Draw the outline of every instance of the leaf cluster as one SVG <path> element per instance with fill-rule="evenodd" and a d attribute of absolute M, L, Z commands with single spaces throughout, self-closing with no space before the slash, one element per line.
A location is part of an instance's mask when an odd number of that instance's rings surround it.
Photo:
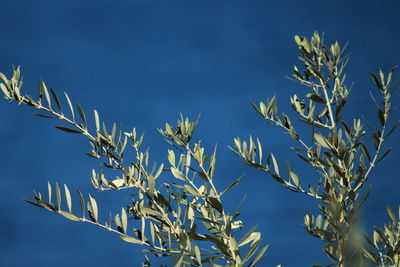
<path fill-rule="evenodd" d="M 134 193 L 129 195 L 130 202 L 121 208 L 121 212 L 114 215 L 109 215 L 106 221 L 102 223 L 99 206 L 92 193 L 85 199 L 82 193 L 77 190 L 81 210 L 79 214 L 72 209 L 73 199 L 67 185 L 62 192 L 57 182 L 54 186 L 48 184 L 46 201 L 41 193 L 34 192 L 34 200 L 27 200 L 29 203 L 60 214 L 68 219 L 92 224 L 119 235 L 121 239 L 127 242 L 141 245 L 145 247 L 142 252 L 159 257 L 173 257 L 176 261 L 175 266 L 200 266 L 204 265 L 217 266 L 254 266 L 262 260 L 268 246 L 261 246 L 261 234 L 253 227 L 239 239 L 238 232 L 244 225 L 238 218 L 240 214 L 238 209 L 230 214 L 225 209 L 221 197 L 240 182 L 241 178 L 236 179 L 226 189 L 219 191 L 214 185 L 216 167 L 217 149 L 208 155 L 200 141 L 191 143 L 197 123 L 181 116 L 175 127 L 167 123 L 164 129 L 158 129 L 172 147 L 167 154 L 168 164 L 150 164 L 150 154 L 148 149 L 142 150 L 143 135 L 138 135 L 136 129 L 126 132 L 119 130 L 114 123 L 110 131 L 101 120 L 98 111 L 93 110 L 94 132 L 89 131 L 88 117 L 82 107 L 78 104 L 74 107 L 68 95 L 64 93 L 70 116 L 63 114 L 63 103 L 52 88 L 48 89 L 42 80 L 39 85 L 39 97 L 35 100 L 30 96 L 21 94 L 22 81 L 18 67 L 10 80 L 0 73 L 2 91 L 5 99 L 34 107 L 42 112 L 37 116 L 61 120 L 65 124 L 55 127 L 65 132 L 84 135 L 88 138 L 91 149 L 87 156 L 104 162 L 100 168 L 91 172 L 91 182 L 94 188 L 100 191 L 130 189 L 135 189 Z M 103 168 L 109 168 L 113 174 L 111 178 L 107 178 Z M 129 146 L 135 152 L 127 155 L 123 152 Z M 150 261 L 147 257 L 144 266 L 150 266 Z M 62 199 L 65 199 L 66 207 L 62 208 Z M 79 121 L 74 114 L 79 114 Z M 55 193 L 55 204 L 52 198 Z"/>

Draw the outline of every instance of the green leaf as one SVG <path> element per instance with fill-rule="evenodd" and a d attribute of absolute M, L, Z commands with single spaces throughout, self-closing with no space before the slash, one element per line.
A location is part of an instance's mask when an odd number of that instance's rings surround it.
<path fill-rule="evenodd" d="M 314 139 L 316 140 L 318 144 L 325 148 L 331 149 L 331 145 L 326 138 L 321 135 L 317 133 L 314 134 Z"/>
<path fill-rule="evenodd" d="M 143 244 L 143 242 L 138 239 L 135 238 L 127 235 L 121 235 L 120 238 L 126 242 L 130 243 L 139 244 Z"/>
<path fill-rule="evenodd" d="M 85 129 L 87 128 L 87 123 L 85 114 L 82 108 L 79 104 L 78 102 L 76 105 L 78 109 L 79 114 L 81 118 Z"/>
<path fill-rule="evenodd" d="M 84 217 L 86 210 L 85 201 L 83 195 L 80 190 L 77 190 L 77 192 L 79 196 L 80 200 L 80 203 L 82 214 L 83 219 L 85 216 Z"/>
<path fill-rule="evenodd" d="M 72 210 L 72 204 L 70 192 L 67 186 L 65 185 L 67 184 L 64 184 L 64 188 L 65 194 L 67 205 L 69 212 L 73 211 Z"/>
<path fill-rule="evenodd" d="M 184 189 L 188 191 L 188 192 L 194 196 L 199 197 L 201 197 L 201 195 L 196 189 L 189 185 L 185 184 L 184 187 Z"/>
<path fill-rule="evenodd" d="M 390 136 L 396 129 L 400 124 L 400 120 L 396 122 L 391 129 L 392 130 L 389 130 L 385 137 L 386 138 Z"/>
<path fill-rule="evenodd" d="M 50 110 L 52 109 L 51 105 L 51 101 L 48 90 L 43 80 L 40 81 L 40 86 L 42 89 L 45 95 L 48 105 L 48 106 Z"/>
<path fill-rule="evenodd" d="M 360 144 L 363 151 L 367 158 L 370 163 L 371 161 L 371 157 L 365 144 L 361 142 Z"/>
<path fill-rule="evenodd" d="M 75 118 L 73 106 L 68 95 L 66 95 L 68 94 L 64 92 L 65 96 L 69 106 L 72 117 L 72 121 L 75 122 Z"/>
<path fill-rule="evenodd" d="M 175 154 L 173 150 L 168 150 L 168 159 L 169 163 L 173 166 L 175 166 Z"/>
<path fill-rule="evenodd" d="M 238 178 L 232 183 L 223 191 L 222 190 L 221 195 L 227 192 L 233 188 L 242 180 L 243 176 L 242 176 Z"/>
<path fill-rule="evenodd" d="M 263 247 L 253 259 L 250 263 L 249 266 L 250 267 L 254 266 L 260 261 L 267 250 L 269 246 L 270 245 L 267 245 Z"/>
<path fill-rule="evenodd" d="M 260 239 L 254 241 L 253 242 L 250 246 L 244 258 L 243 259 L 243 263 L 244 263 L 251 258 L 258 249 L 260 245 L 261 241 Z"/>
<path fill-rule="evenodd" d="M 279 176 L 280 176 L 279 169 L 277 162 L 273 154 L 271 152 L 270 154 L 272 161 L 275 173 Z"/>
<path fill-rule="evenodd" d="M 371 75 L 372 79 L 374 82 L 376 86 L 376 87 L 382 91 L 383 87 L 381 83 L 373 72 L 371 72 Z"/>
<path fill-rule="evenodd" d="M 53 97 L 60 112 L 61 114 L 62 112 L 62 108 L 58 95 L 56 93 L 53 89 L 53 88 L 50 87 L 51 93 Z"/>
<path fill-rule="evenodd" d="M 326 103 L 325 99 L 324 99 L 319 96 L 315 94 L 308 94 L 305 96 L 309 98 L 313 101 L 321 104 L 326 104 Z"/>
<path fill-rule="evenodd" d="M 123 232 L 124 233 L 128 232 L 127 231 L 127 224 L 128 224 L 126 211 L 125 210 L 124 208 L 121 208 L 121 221 Z"/>
<path fill-rule="evenodd" d="M 195 246 L 195 253 L 198 266 L 202 267 L 200 266 L 202 266 L 201 262 L 202 263 L 200 250 L 198 246 Z"/>
<path fill-rule="evenodd" d="M 376 162 L 376 164 L 382 160 L 391 152 L 392 148 L 390 148 L 384 152 Z"/>
<path fill-rule="evenodd" d="M 98 208 L 96 200 L 89 194 L 90 205 L 89 206 L 89 214 L 92 218 L 93 221 L 97 223 L 98 221 Z"/>
<path fill-rule="evenodd" d="M 95 110 L 94 111 L 95 120 L 96 130 L 98 132 L 100 132 L 100 124 L 98 112 Z"/>
<path fill-rule="evenodd" d="M 171 167 L 171 171 L 174 177 L 180 179 L 184 181 L 188 181 L 188 178 L 181 173 L 177 168 L 173 167 Z"/>
<path fill-rule="evenodd" d="M 51 116 L 43 114 L 35 113 L 32 114 L 40 117 L 52 119 L 56 119 L 58 117 L 54 116 Z"/>
<path fill-rule="evenodd" d="M 299 187 L 300 182 L 298 177 L 297 174 L 292 171 L 289 172 L 290 176 L 290 177 L 293 181 L 296 186 Z"/>
<path fill-rule="evenodd" d="M 154 193 L 155 184 L 155 180 L 153 176 L 152 175 L 148 175 L 147 177 L 148 183 L 148 188 L 151 195 L 155 194 Z"/>
<path fill-rule="evenodd" d="M 220 213 L 222 214 L 223 212 L 223 208 L 221 203 L 216 197 L 212 197 L 211 196 L 207 197 L 207 202 Z"/>
<path fill-rule="evenodd" d="M 66 127 L 62 126 L 55 126 L 56 128 L 66 132 L 73 133 L 82 133 L 82 131 L 73 129 L 71 128 Z"/>
<path fill-rule="evenodd" d="M 0 83 L 0 87 L 2 91 L 6 98 L 9 98 L 10 97 L 10 93 L 7 87 L 2 83 Z"/>
<path fill-rule="evenodd" d="M 56 194 L 57 206 L 58 210 L 61 210 L 61 197 L 60 188 L 57 182 L 55 186 L 56 190 Z"/>
<path fill-rule="evenodd" d="M 242 246 L 252 241 L 255 238 L 252 235 L 258 226 L 256 225 L 254 226 L 242 237 L 238 243 L 238 247 Z"/>
<path fill-rule="evenodd" d="M 78 217 L 74 214 L 70 212 L 62 211 L 58 212 L 65 217 L 71 220 L 76 221 L 80 221 L 80 218 Z"/>
<path fill-rule="evenodd" d="M 48 182 L 47 181 L 48 193 L 49 204 L 52 204 L 52 188 L 50 183 Z"/>
<path fill-rule="evenodd" d="M 163 170 L 164 165 L 163 164 L 162 162 L 154 176 L 154 179 L 157 179 L 159 177 Z"/>

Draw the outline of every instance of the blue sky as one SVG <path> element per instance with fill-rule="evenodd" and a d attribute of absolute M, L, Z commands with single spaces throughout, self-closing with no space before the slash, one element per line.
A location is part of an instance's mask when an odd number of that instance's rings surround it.
<path fill-rule="evenodd" d="M 348 117 L 365 115 L 375 119 L 368 92 L 374 89 L 369 74 L 380 67 L 385 71 L 400 63 L 399 13 L 400 5 L 397 1 L 234 1 L 64 1 L 36 1 L 2 0 L 0 4 L 0 71 L 9 75 L 13 66 L 20 65 L 24 78 L 24 90 L 35 96 L 40 78 L 61 93 L 66 90 L 74 102 L 79 102 L 88 112 L 96 107 L 107 124 L 115 122 L 124 129 L 135 127 L 145 134 L 145 145 L 150 147 L 152 158 L 158 162 L 165 161 L 167 146 L 155 129 L 167 122 L 175 122 L 181 112 L 193 118 L 202 113 L 196 136 L 210 150 L 216 142 L 219 148 L 217 171 L 220 189 L 242 174 L 247 173 L 240 190 L 233 191 L 224 201 L 233 210 L 241 197 L 248 194 L 242 209 L 242 218 L 249 227 L 258 223 L 264 242 L 271 246 L 263 266 L 305 266 L 328 263 L 321 251 L 322 242 L 307 235 L 302 228 L 303 216 L 314 209 L 315 202 L 283 189 L 269 177 L 238 163 L 238 159 L 226 148 L 237 135 L 245 139 L 251 134 L 260 138 L 266 150 L 274 151 L 282 160 L 289 158 L 287 147 L 294 144 L 279 130 L 267 125 L 250 107 L 250 101 L 259 101 L 276 94 L 281 108 L 290 114 L 289 95 L 302 93 L 301 87 L 285 78 L 298 61 L 293 36 L 297 34 L 310 36 L 314 30 L 324 33 L 328 42 L 337 40 L 343 44 L 347 42 L 351 60 L 347 70 L 349 82 L 354 82 L 347 112 Z M 112 234 L 90 226 L 72 222 L 26 204 L 21 199 L 30 198 L 32 189 L 44 191 L 47 181 L 65 183 L 71 187 L 94 193 L 104 214 L 119 209 L 128 193 L 96 193 L 91 188 L 89 180 L 91 169 L 98 167 L 98 163 L 85 156 L 89 146 L 83 137 L 65 134 L 53 128 L 56 122 L 32 116 L 33 110 L 2 101 L 0 127 L 2 181 L 0 199 L 0 266 L 137 266 L 142 258 L 136 247 L 121 241 Z M 400 141 L 398 133 L 387 142 L 394 148 L 391 156 L 376 168 L 370 180 L 372 191 L 364 213 L 364 227 L 370 232 L 373 225 L 381 226 L 386 219 L 385 206 L 389 204 L 395 207 L 399 204 L 397 188 L 400 184 L 395 166 L 400 157 Z M 400 107 L 399 96 L 394 96 L 394 106 Z"/>

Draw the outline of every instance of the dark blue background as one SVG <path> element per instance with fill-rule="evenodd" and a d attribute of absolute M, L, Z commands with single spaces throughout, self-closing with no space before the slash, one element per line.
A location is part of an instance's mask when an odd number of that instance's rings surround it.
<path fill-rule="evenodd" d="M 38 80 L 42 78 L 60 93 L 67 91 L 74 102 L 78 101 L 89 113 L 95 107 L 109 126 L 113 121 L 126 130 L 136 127 L 146 134 L 145 145 L 150 147 L 152 159 L 166 162 L 166 144 L 155 130 L 166 122 L 175 122 L 181 112 L 194 118 L 201 112 L 201 122 L 196 133 L 210 151 L 216 142 L 219 147 L 217 185 L 222 189 L 245 171 L 246 178 L 239 187 L 224 198 L 224 205 L 232 211 L 243 195 L 248 194 L 240 217 L 246 222 L 246 229 L 258 223 L 264 242 L 271 245 L 263 266 L 309 266 L 314 263 L 328 263 L 321 250 L 322 242 L 309 236 L 302 228 L 303 215 L 314 210 L 316 203 L 304 196 L 287 191 L 269 177 L 238 163 L 236 157 L 226 148 L 236 136 L 247 138 L 250 134 L 260 137 L 265 149 L 273 151 L 282 162 L 293 157 L 287 154 L 293 142 L 278 129 L 268 126 L 251 108 L 248 102 L 264 100 L 276 93 L 281 109 L 290 112 L 289 95 L 295 93 L 302 95 L 301 87 L 285 78 L 294 64 L 299 64 L 293 36 L 297 34 L 310 36 L 315 29 L 325 33 L 327 41 L 349 42 L 348 51 L 353 53 L 347 70 L 349 84 L 355 81 L 346 115 L 349 119 L 364 114 L 375 120 L 376 115 L 372 109 L 369 91 L 374 89 L 369 74 L 380 67 L 386 71 L 400 62 L 399 16 L 400 6 L 396 1 L 149 1 L 37 1 L 1 0 L 0 5 L 0 71 L 10 75 L 12 65 L 20 65 L 25 79 L 24 91 L 36 96 Z M 88 179 L 92 168 L 98 168 L 98 162 L 86 157 L 89 146 L 83 137 L 65 134 L 53 128 L 58 122 L 31 116 L 33 110 L 2 101 L 0 105 L 1 119 L 0 137 L 2 150 L 0 154 L 1 177 L 0 212 L 0 266 L 138 266 L 143 257 L 136 246 L 122 242 L 113 234 L 89 225 L 75 223 L 41 209 L 33 208 L 20 199 L 31 197 L 31 188 L 45 192 L 46 181 L 67 183 L 71 189 L 79 188 L 96 196 L 105 220 L 109 211 L 118 211 L 131 191 L 98 193 L 92 190 Z M 399 133 L 388 141 L 395 151 L 373 171 L 370 181 L 372 190 L 364 215 L 364 226 L 370 233 L 373 225 L 381 226 L 386 219 L 385 205 L 399 206 L 397 165 L 400 158 Z M 306 184 L 317 179 L 298 162 L 292 164 Z M 393 101 L 398 108 L 400 98 L 396 96 Z"/>

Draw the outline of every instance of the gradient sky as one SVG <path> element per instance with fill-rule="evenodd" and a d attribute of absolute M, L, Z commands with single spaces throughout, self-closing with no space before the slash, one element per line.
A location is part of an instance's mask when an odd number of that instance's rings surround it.
<path fill-rule="evenodd" d="M 210 149 L 218 142 L 217 184 L 221 189 L 242 174 L 247 173 L 239 189 L 234 190 L 223 199 L 226 207 L 232 211 L 243 195 L 248 194 L 240 215 L 248 228 L 258 223 L 265 243 L 271 244 L 262 266 L 308 266 L 328 263 L 321 250 L 322 242 L 308 235 L 302 228 L 303 216 L 315 210 L 315 202 L 303 196 L 287 191 L 269 177 L 242 165 L 226 147 L 232 145 L 234 137 L 246 138 L 251 134 L 260 138 L 265 150 L 272 151 L 283 161 L 290 158 L 287 147 L 293 145 L 292 141 L 279 130 L 267 125 L 250 107 L 250 101 L 259 101 L 276 94 L 280 108 L 293 116 L 288 99 L 291 94 L 302 94 L 302 88 L 284 77 L 290 75 L 293 64 L 299 64 L 293 36 L 297 34 L 310 36 L 314 30 L 324 33 L 328 42 L 337 40 L 343 44 L 348 42 L 347 50 L 352 56 L 347 70 L 349 82 L 354 82 L 346 113 L 348 117 L 364 115 L 376 119 L 368 91 L 374 90 L 369 73 L 381 67 L 385 71 L 400 63 L 400 5 L 398 1 L 174 1 L 134 0 L 126 1 L 44 1 L 0 0 L 0 72 L 10 75 L 13 66 L 20 65 L 24 78 L 24 91 L 36 96 L 38 80 L 42 78 L 60 94 L 65 91 L 89 113 L 95 107 L 108 124 L 115 122 L 126 131 L 134 127 L 145 134 L 145 145 L 149 146 L 152 158 L 158 162 L 166 161 L 166 144 L 155 129 L 167 122 L 174 123 L 181 112 L 195 119 L 201 112 L 201 120 L 195 135 Z M 138 266 L 143 257 L 136 246 L 123 242 L 112 233 L 81 223 L 76 223 L 27 204 L 21 199 L 31 197 L 32 189 L 45 191 L 47 181 L 67 183 L 72 191 L 76 187 L 96 195 L 102 215 L 119 210 L 129 192 L 96 193 L 90 186 L 89 178 L 92 168 L 97 168 L 99 163 L 85 156 L 90 147 L 83 137 L 60 132 L 53 127 L 57 122 L 31 116 L 34 110 L 0 101 L 1 173 L 0 218 L 0 266 Z M 385 205 L 399 206 L 399 175 L 395 168 L 400 158 L 400 140 L 398 132 L 386 144 L 394 148 L 392 154 L 374 170 L 370 183 L 372 189 L 364 214 L 364 226 L 370 234 L 373 225 L 380 226 L 386 221 Z M 304 182 L 315 181 L 316 177 L 303 177 Z M 400 106 L 398 94 L 393 100 L 395 106 Z M 304 170 L 304 176 L 313 174 Z M 393 116 L 400 118 L 398 110 Z"/>

